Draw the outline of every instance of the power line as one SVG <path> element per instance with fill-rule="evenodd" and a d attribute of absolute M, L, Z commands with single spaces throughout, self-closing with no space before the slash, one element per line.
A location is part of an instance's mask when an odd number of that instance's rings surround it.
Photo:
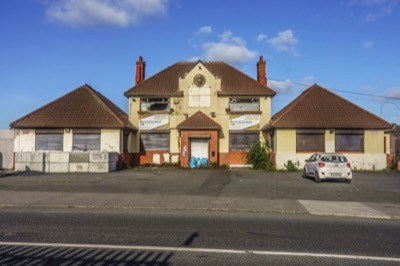
<path fill-rule="evenodd" d="M 386 96 L 370 94 L 365 93 L 353 92 L 342 90 L 331 89 L 334 91 L 345 93 L 359 95 L 363 96 L 374 97 L 381 98 L 389 100 L 400 100 L 400 98 L 398 97 Z"/>
<path fill-rule="evenodd" d="M 370 94 L 366 93 L 354 92 L 350 91 L 327 88 L 332 91 L 344 93 L 352 94 L 356 95 L 372 97 L 381 98 L 389 100 L 395 100 L 400 101 L 400 97 L 396 97 L 379 95 Z M 273 79 L 271 80 L 277 81 L 284 82 L 292 84 L 297 85 L 304 87 L 308 87 L 312 85 L 298 82 L 296 82 L 285 80 Z M 398 106 L 397 107 L 398 109 Z"/>
<path fill-rule="evenodd" d="M 392 102 L 392 103 L 400 112 L 400 108 L 396 103 Z"/>

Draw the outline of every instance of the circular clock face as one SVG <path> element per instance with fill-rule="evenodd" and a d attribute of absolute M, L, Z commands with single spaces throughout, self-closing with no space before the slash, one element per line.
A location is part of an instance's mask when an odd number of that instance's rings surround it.
<path fill-rule="evenodd" d="M 193 81 L 196 86 L 201 87 L 205 84 L 206 80 L 205 76 L 201 74 L 197 74 L 197 76 L 196 74 Z"/>

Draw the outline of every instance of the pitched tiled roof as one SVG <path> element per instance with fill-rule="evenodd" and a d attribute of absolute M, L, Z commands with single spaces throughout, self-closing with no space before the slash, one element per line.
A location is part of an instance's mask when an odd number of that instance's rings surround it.
<path fill-rule="evenodd" d="M 232 95 L 241 96 L 273 96 L 277 93 L 268 87 L 262 85 L 252 78 L 242 72 L 223 62 L 200 62 L 212 73 L 217 77 L 221 78 L 221 90 L 218 94 L 228 96 Z M 198 62 L 179 62 L 174 64 L 126 91 L 124 96 L 158 96 L 162 95 L 167 96 L 176 96 L 181 94 L 179 87 L 179 78 L 182 77 L 192 69 Z"/>
<path fill-rule="evenodd" d="M 273 116 L 271 123 L 265 126 L 264 129 L 271 127 L 272 128 L 333 128 L 370 129 L 388 129 L 393 126 L 384 120 L 341 97 L 318 85 L 315 84 L 306 90 L 298 97 L 283 109 Z"/>
<path fill-rule="evenodd" d="M 221 130 L 221 126 L 216 122 L 200 111 L 198 111 L 190 117 L 179 124 L 177 127 L 179 130 L 184 129 L 208 130 Z"/>
<path fill-rule="evenodd" d="M 133 125 L 129 122 L 127 114 L 103 95 L 92 88 L 86 84 L 78 88 L 40 108 L 17 120 L 9 125 L 14 128 L 118 128 L 135 129 Z"/>

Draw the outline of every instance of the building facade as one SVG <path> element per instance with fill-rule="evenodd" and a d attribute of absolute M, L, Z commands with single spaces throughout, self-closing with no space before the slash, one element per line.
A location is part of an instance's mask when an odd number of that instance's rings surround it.
<path fill-rule="evenodd" d="M 396 141 L 391 147 L 391 124 L 316 84 L 307 90 L 271 118 L 271 102 L 276 93 L 268 85 L 266 63 L 261 55 L 256 66 L 257 80 L 223 62 L 179 62 L 170 66 L 145 80 L 145 63 L 141 56 L 136 63 L 135 85 L 124 93 L 129 103 L 128 115 L 100 93 L 86 84 L 15 121 L 10 125 L 14 130 L 15 170 L 32 170 L 46 172 L 109 172 L 125 166 L 172 163 L 184 167 L 197 167 L 201 165 L 245 165 L 252 145 L 258 142 L 268 142 L 274 155 L 277 168 L 283 170 L 290 159 L 301 169 L 306 159 L 316 152 L 333 152 L 346 154 L 353 169 L 372 170 L 381 170 L 387 167 L 391 150 L 398 146 Z M 392 150 L 396 155 L 398 150 Z"/>
<path fill-rule="evenodd" d="M 167 163 L 178 163 L 184 167 L 188 167 L 193 158 L 201 158 L 209 164 L 220 165 L 245 164 L 251 145 L 258 141 L 266 142 L 266 135 L 261 131 L 261 127 L 269 122 L 271 117 L 271 99 L 276 93 L 267 86 L 266 69 L 266 63 L 261 56 L 257 66 L 257 81 L 236 69 L 222 62 L 179 62 L 161 71 L 148 79 L 144 79 L 145 65 L 141 56 L 136 65 L 136 85 L 125 92 L 129 100 L 129 120 L 138 129 L 133 146 L 138 164 Z"/>
<path fill-rule="evenodd" d="M 387 158 L 390 153 L 390 133 L 392 125 L 380 118 L 359 107 L 345 99 L 316 84 L 314 84 L 274 116 L 269 124 L 263 128 L 272 136 L 272 145 L 278 169 L 284 169 L 289 160 L 296 164 L 300 169 L 304 167 L 304 163 L 314 152 L 341 153 L 347 156 L 353 169 L 366 170 L 381 170 L 387 168 Z"/>
<path fill-rule="evenodd" d="M 108 172 L 113 171 L 129 161 L 129 153 L 134 133 L 136 129 L 129 121 L 127 115 L 119 108 L 97 91 L 86 84 L 54 101 L 11 123 L 11 127 L 15 130 L 14 148 L 15 158 L 15 170 L 19 171 L 62 172 Z"/>

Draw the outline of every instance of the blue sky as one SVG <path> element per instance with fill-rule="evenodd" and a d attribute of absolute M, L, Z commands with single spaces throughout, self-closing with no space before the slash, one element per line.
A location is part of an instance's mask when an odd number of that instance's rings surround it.
<path fill-rule="evenodd" d="M 256 63 L 261 54 L 266 59 L 268 83 L 277 93 L 272 102 L 272 112 L 276 113 L 312 84 L 317 83 L 392 123 L 400 123 L 400 0 L 306 0 L 302 1 L 230 0 L 209 1 L 157 0 L 15 0 L 0 2 L 0 128 L 8 128 L 11 122 L 80 86 L 87 83 L 103 94 L 127 112 L 129 102 L 122 94 L 133 85 L 136 59 L 142 55 L 146 63 L 146 77 L 152 76 L 175 62 L 201 59 L 205 61 L 225 61 L 252 77 L 256 78 Z"/>

